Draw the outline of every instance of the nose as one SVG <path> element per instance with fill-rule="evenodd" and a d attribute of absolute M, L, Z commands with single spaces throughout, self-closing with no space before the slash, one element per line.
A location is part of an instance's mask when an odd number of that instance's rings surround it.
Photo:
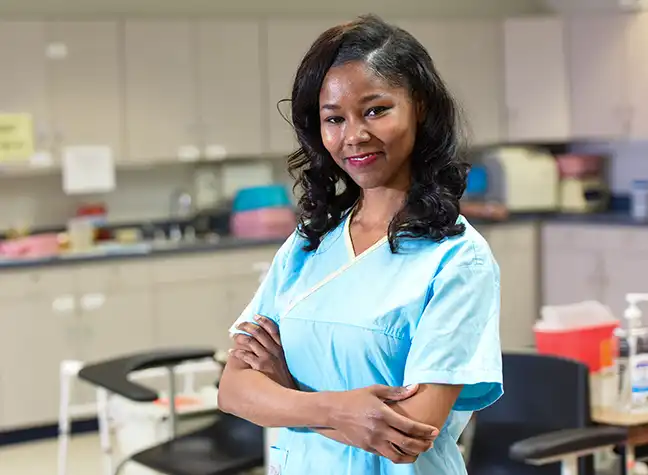
<path fill-rule="evenodd" d="M 347 145 L 352 146 L 360 144 L 365 143 L 370 140 L 370 135 L 363 120 L 348 120 L 346 124 L 345 133 L 345 141 Z"/>

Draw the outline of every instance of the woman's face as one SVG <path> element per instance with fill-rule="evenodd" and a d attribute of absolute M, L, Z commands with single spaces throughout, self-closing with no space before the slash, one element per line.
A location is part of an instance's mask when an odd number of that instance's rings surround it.
<path fill-rule="evenodd" d="M 370 71 L 362 62 L 353 62 L 330 69 L 324 80 L 319 96 L 321 132 L 323 144 L 337 164 L 363 189 L 369 189 L 382 187 L 395 188 L 408 187 L 410 178 L 410 158 L 414 145 L 417 125 L 416 108 L 407 90 L 393 87 Z"/>

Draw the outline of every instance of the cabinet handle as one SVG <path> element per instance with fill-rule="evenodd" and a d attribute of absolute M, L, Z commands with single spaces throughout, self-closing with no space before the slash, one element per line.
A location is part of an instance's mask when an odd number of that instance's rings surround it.
<path fill-rule="evenodd" d="M 81 298 L 81 308 L 85 311 L 91 311 L 96 310 L 102 307 L 105 303 L 106 298 L 104 294 L 100 293 L 92 293 L 88 294 L 84 294 Z"/>
<path fill-rule="evenodd" d="M 75 298 L 71 295 L 63 295 L 54 299 L 52 303 L 52 310 L 57 313 L 68 313 L 73 312 L 76 308 Z"/>

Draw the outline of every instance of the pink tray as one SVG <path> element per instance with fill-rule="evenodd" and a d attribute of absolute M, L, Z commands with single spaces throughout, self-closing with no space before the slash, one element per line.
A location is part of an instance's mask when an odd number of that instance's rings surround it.
<path fill-rule="evenodd" d="M 233 214 L 230 221 L 230 229 L 233 236 L 243 238 L 263 239 L 280 238 L 288 237 L 294 231 L 296 224 L 296 219 L 295 214 L 291 208 L 266 208 L 263 209 L 241 212 Z"/>

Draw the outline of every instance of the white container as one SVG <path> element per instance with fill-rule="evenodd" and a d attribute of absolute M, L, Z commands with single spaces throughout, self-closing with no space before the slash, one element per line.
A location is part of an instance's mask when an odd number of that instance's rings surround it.
<path fill-rule="evenodd" d="M 162 405 L 151 403 L 137 403 L 115 395 L 110 400 L 110 416 L 114 423 L 116 439 L 120 459 L 127 458 L 141 451 L 169 440 L 171 436 L 168 408 Z M 194 431 L 209 424 L 211 420 L 215 417 L 214 412 L 208 412 L 212 407 L 215 411 L 215 402 L 217 395 L 215 388 L 203 388 L 200 393 L 191 396 L 200 396 L 201 402 L 178 411 L 178 436 Z M 163 475 L 158 472 L 146 468 L 134 463 L 128 462 L 120 473 L 124 475 Z M 204 415 L 197 416 L 196 413 L 201 413 L 205 411 Z"/>
<path fill-rule="evenodd" d="M 635 180 L 632 182 L 631 197 L 631 213 L 633 218 L 637 220 L 648 220 L 648 180 Z"/>

